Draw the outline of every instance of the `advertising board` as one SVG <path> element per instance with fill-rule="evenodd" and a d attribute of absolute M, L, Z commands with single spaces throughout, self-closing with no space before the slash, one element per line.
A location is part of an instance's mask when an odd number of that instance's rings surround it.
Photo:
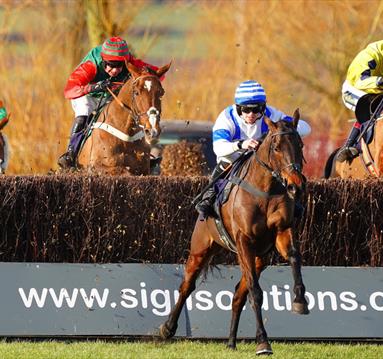
<path fill-rule="evenodd" d="M 42 263 L 0 263 L 0 336 L 147 336 L 157 335 L 159 327 L 165 320 L 176 300 L 183 273 L 183 266 L 168 264 L 64 264 Z M 260 283 L 264 293 L 263 318 L 270 338 L 302 339 L 307 338 L 383 338 L 383 268 L 303 267 L 303 276 L 307 291 L 310 314 L 303 316 L 290 313 L 293 298 L 291 269 L 287 266 L 272 266 L 263 271 Z M 229 328 L 233 290 L 241 275 L 238 266 L 219 266 L 208 273 L 206 279 L 199 281 L 196 289 L 188 300 L 180 318 L 176 336 L 199 338 L 227 338 Z M 238 334 L 238 338 L 255 338 L 255 315 L 247 302 L 242 315 Z"/>

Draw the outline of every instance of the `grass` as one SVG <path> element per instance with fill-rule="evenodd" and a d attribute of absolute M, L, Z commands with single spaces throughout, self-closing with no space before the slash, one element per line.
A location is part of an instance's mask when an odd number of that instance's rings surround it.
<path fill-rule="evenodd" d="M 110 342 L 106 341 L 72 342 L 51 341 L 39 342 L 18 341 L 9 343 L 5 342 L 0 343 L 0 355 L 1 359 L 21 358 L 26 359 L 30 358 L 49 359 L 69 358 L 84 359 L 135 358 L 139 359 L 144 358 L 168 359 L 175 358 L 198 358 L 219 359 L 254 358 L 256 345 L 252 343 L 239 343 L 236 351 L 229 350 L 223 342 L 208 342 L 181 340 L 167 343 L 161 342 Z M 366 359 L 383 358 L 383 346 L 376 344 L 370 344 L 292 343 L 287 344 L 276 342 L 272 343 L 274 353 L 273 358 L 293 359 L 306 358 Z"/>

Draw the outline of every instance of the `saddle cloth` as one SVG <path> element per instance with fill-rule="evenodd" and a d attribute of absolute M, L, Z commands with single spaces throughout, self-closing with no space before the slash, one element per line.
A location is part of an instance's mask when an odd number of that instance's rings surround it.
<path fill-rule="evenodd" d="M 221 208 L 224 203 L 228 200 L 229 196 L 234 184 L 231 179 L 239 173 L 248 161 L 251 156 L 252 156 L 253 152 L 247 152 L 232 164 L 233 165 L 226 178 L 218 180 L 214 185 L 214 189 L 216 194 L 216 198 L 213 207 L 217 217 L 214 218 L 217 230 L 220 236 L 221 241 L 225 244 L 227 248 L 235 253 L 237 253 L 236 247 L 235 243 L 228 233 L 223 223 L 221 213 Z"/>

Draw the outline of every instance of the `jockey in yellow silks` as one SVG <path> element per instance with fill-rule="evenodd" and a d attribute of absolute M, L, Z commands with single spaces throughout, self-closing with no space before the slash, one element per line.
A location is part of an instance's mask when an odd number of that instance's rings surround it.
<path fill-rule="evenodd" d="M 359 52 L 351 63 L 348 69 L 346 79 L 342 87 L 342 98 L 345 105 L 350 110 L 355 111 L 356 105 L 359 99 L 366 94 L 376 94 L 383 93 L 383 41 L 378 41 L 369 44 L 366 48 Z M 355 123 L 346 142 L 338 153 L 337 160 L 341 162 L 351 159 L 358 154 L 357 149 L 353 147 L 360 132 L 361 123 L 359 118 Z"/>

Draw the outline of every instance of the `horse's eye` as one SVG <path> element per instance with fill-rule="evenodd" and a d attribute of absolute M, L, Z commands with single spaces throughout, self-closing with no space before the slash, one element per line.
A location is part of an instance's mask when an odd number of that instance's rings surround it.
<path fill-rule="evenodd" d="M 134 91 L 134 96 L 138 96 L 139 95 L 139 91 L 137 90 Z"/>

